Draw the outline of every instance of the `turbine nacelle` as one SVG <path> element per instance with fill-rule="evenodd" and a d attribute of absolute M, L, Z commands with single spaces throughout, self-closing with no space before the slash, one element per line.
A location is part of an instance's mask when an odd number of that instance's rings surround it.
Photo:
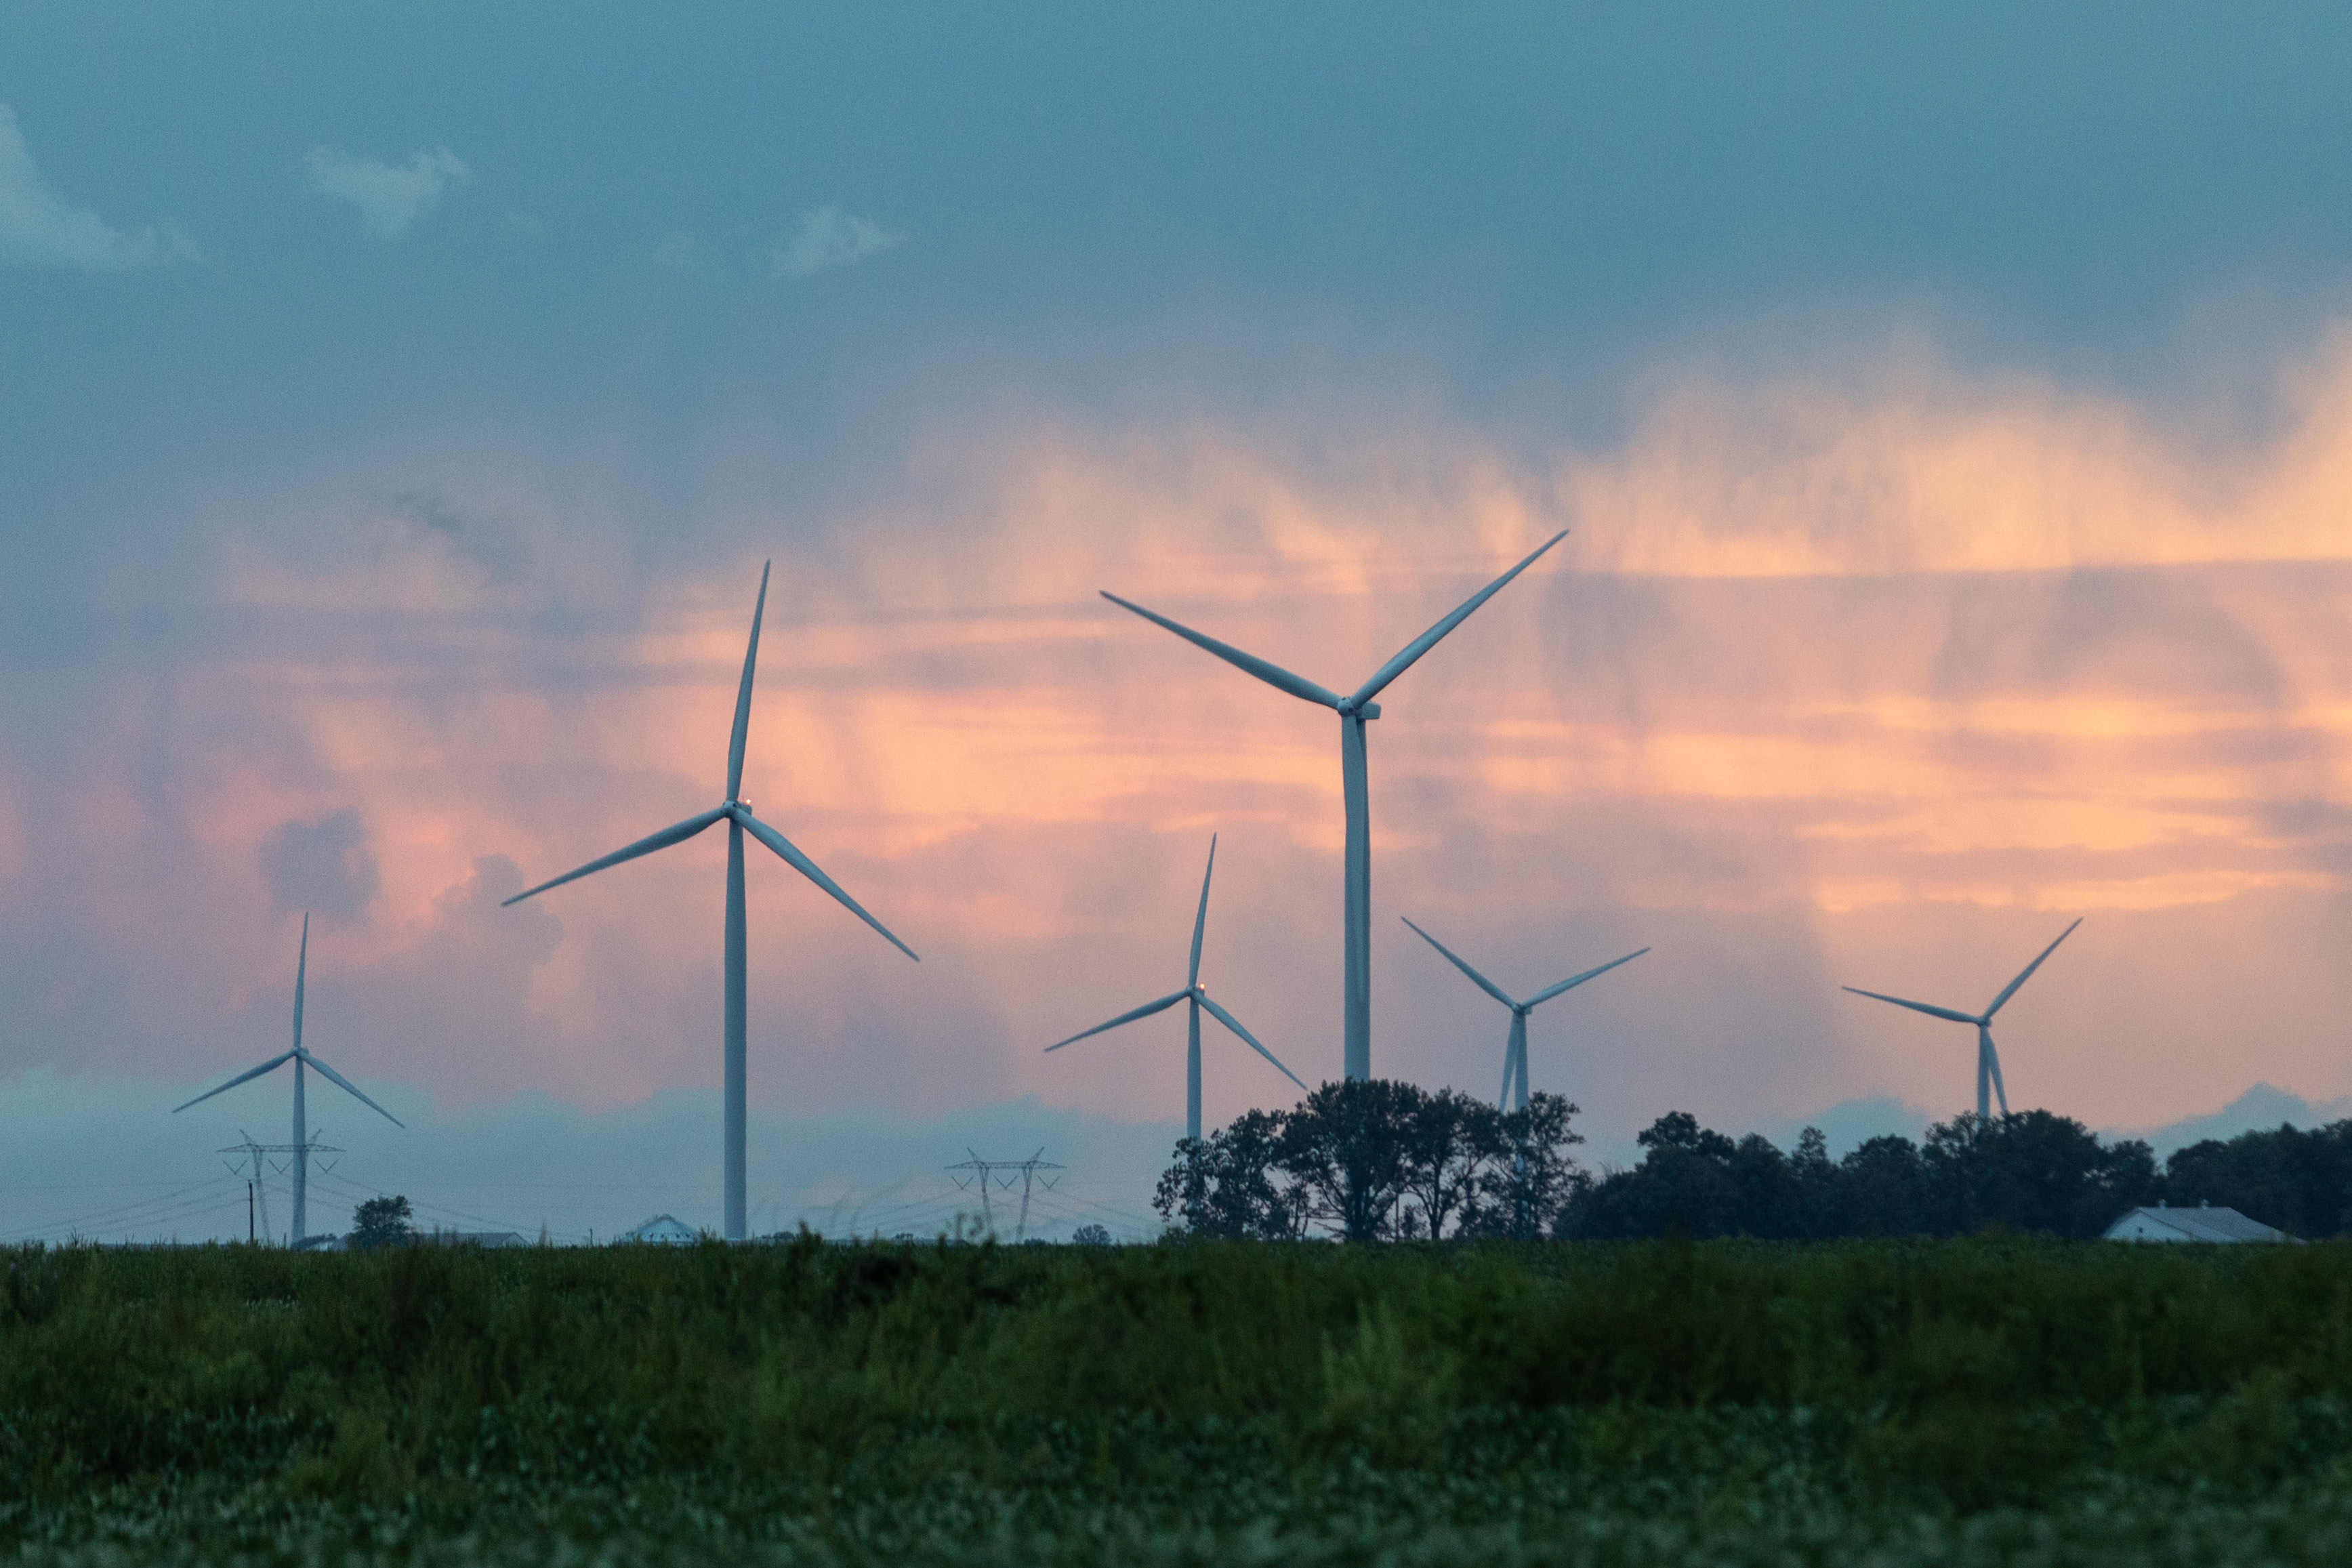
<path fill-rule="evenodd" d="M 1341 699 L 1335 707 L 1342 716 L 1353 716 L 1368 721 L 1378 719 L 1381 715 L 1381 708 L 1378 702 L 1362 700 L 1351 696 Z"/>

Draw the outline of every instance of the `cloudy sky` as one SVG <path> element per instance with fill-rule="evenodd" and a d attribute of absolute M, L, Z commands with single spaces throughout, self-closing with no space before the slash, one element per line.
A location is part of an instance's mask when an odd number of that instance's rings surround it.
<path fill-rule="evenodd" d="M 610 1230 L 656 1208 L 715 1221 L 722 842 L 715 836 L 509 910 L 500 898 L 719 799 L 732 689 L 761 563 L 774 562 L 745 795 L 924 956 L 912 965 L 774 860 L 751 875 L 754 1222 L 934 1187 L 975 1139 L 1055 1144 L 1105 1211 L 1139 1215 L 1182 1108 L 1181 1024 L 1163 1019 L 1045 1058 L 1041 1045 L 1177 985 L 1208 837 L 1222 834 L 1205 977 L 1310 1082 L 1339 1070 L 1339 783 L 1334 723 L 1097 598 L 1108 588 L 1343 689 L 1542 538 L 1570 537 L 1387 692 L 1371 736 L 1376 1068 L 1492 1094 L 1507 1017 L 1402 928 L 1408 915 L 1521 990 L 1646 944 L 1652 953 L 1538 1016 L 1532 1082 L 1577 1099 L 1601 1152 L 1671 1108 L 1733 1130 L 1790 1128 L 1850 1100 L 1940 1117 L 1972 1099 L 1967 1032 L 1844 995 L 1844 983 L 1973 1008 L 2078 914 L 2085 924 L 2002 1016 L 2012 1100 L 2128 1129 L 2207 1113 L 2259 1082 L 2326 1102 L 2352 1079 L 2352 19 L 2336 7 L 1969 6 L 982 8 L 0 6 L 0 1144 L 12 1236 L 189 1189 L 173 1224 L 231 1226 L 214 1147 L 284 1123 L 284 1085 L 253 1085 L 172 1121 L 168 1105 L 284 1046 L 299 919 L 313 916 L 310 1043 L 415 1123 L 407 1142 L 314 1093 L 350 1179 L 509 1222 Z M 1289 1100 L 1270 1068 L 1213 1040 L 1209 1116 Z"/>

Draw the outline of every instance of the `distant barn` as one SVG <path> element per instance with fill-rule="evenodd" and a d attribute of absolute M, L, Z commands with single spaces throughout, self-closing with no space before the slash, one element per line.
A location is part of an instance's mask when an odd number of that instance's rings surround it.
<path fill-rule="evenodd" d="M 618 1238 L 619 1242 L 660 1245 L 691 1245 L 698 1240 L 698 1233 L 667 1214 L 662 1214 L 650 1218 Z"/>
<path fill-rule="evenodd" d="M 431 1245 L 495 1248 L 525 1247 L 530 1244 L 528 1238 L 514 1231 L 468 1231 L 436 1229 L 418 1236 L 417 1241 Z"/>
<path fill-rule="evenodd" d="M 2233 1208 L 2201 1205 L 2195 1207 L 2159 1206 L 2132 1208 L 2104 1233 L 2109 1240 L 2214 1243 L 2279 1242 L 2288 1239 L 2284 1232 L 2252 1220 Z"/>

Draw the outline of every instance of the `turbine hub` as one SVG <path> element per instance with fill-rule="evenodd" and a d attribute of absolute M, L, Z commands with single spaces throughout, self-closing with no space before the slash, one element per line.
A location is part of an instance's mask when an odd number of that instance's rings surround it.
<path fill-rule="evenodd" d="M 1353 716 L 1364 721 L 1375 720 L 1381 716 L 1381 708 L 1377 702 L 1360 702 L 1353 697 L 1342 698 L 1338 706 L 1338 711 L 1344 716 Z"/>

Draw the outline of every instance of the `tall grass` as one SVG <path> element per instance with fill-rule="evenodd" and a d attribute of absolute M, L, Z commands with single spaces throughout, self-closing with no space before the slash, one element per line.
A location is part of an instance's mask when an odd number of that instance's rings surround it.
<path fill-rule="evenodd" d="M 690 1483 L 914 1495 L 954 1477 L 992 1487 L 1132 1489 L 1210 1472 L 1323 1479 L 1348 1469 L 1609 1477 L 1759 1475 L 1793 1464 L 1822 1483 L 1978 1505 L 2042 1495 L 2067 1476 L 2128 1472 L 2209 1485 L 2263 1485 L 2325 1473 L 2352 1449 L 2352 1246 L 2175 1248 L 1992 1240 L 1799 1247 L 1736 1243 L 1352 1247 L 1196 1243 L 1148 1247 L 835 1247 L 807 1240 L 780 1247 L 479 1251 L 427 1247 L 332 1256 L 226 1247 L 183 1251 L 21 1250 L 0 1255 L 0 1493 L 54 1509 L 116 1489 L 217 1484 L 345 1502 Z"/>

